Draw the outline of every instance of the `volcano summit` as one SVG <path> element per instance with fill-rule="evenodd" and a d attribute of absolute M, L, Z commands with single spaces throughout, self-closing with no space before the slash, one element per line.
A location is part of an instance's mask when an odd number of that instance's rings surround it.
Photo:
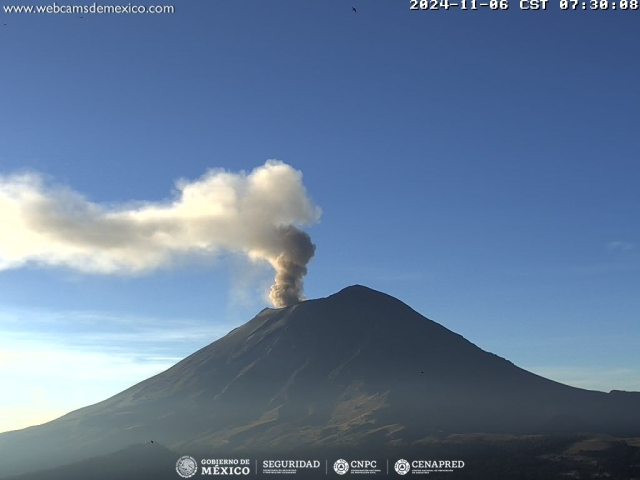
<path fill-rule="evenodd" d="M 640 434 L 640 393 L 589 391 L 571 387 L 534 375 L 493 354 L 484 351 L 461 336 L 428 319 L 395 298 L 362 286 L 351 286 L 327 298 L 305 301 L 282 309 L 264 309 L 256 317 L 162 373 L 148 379 L 103 402 L 78 410 L 46 424 L 0 435 L 0 472 L 6 476 L 108 454 L 151 439 L 177 451 L 293 453 L 298 447 L 319 450 L 327 448 L 409 446 L 434 435 L 458 433 L 543 434 L 588 432 L 631 436 Z"/>

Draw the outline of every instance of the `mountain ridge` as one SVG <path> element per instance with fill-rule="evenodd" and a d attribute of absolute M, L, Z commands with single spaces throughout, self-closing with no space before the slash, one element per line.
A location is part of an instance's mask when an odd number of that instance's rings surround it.
<path fill-rule="evenodd" d="M 0 436 L 0 471 L 21 473 L 21 447 L 37 451 L 40 464 L 47 467 L 110 452 L 153 438 L 172 449 L 191 450 L 290 452 L 302 446 L 312 448 L 411 445 L 439 432 L 520 434 L 594 432 L 640 435 L 640 394 L 625 392 L 607 393 L 578 389 L 535 375 L 494 354 L 481 349 L 463 337 L 430 320 L 392 296 L 356 284 L 325 298 L 308 300 L 283 308 L 262 310 L 254 318 L 161 373 L 139 383 L 106 400 L 75 411 L 49 423 Z"/>

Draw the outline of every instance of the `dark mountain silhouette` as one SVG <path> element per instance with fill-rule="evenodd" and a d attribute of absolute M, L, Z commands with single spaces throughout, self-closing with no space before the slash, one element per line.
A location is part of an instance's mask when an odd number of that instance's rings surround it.
<path fill-rule="evenodd" d="M 102 480 L 175 480 L 179 478 L 176 473 L 176 463 L 180 455 L 154 442 L 153 446 L 149 443 L 133 445 L 112 454 L 94 458 L 63 466 L 27 474 L 11 477 L 11 480 L 77 480 L 81 479 Z"/>
<path fill-rule="evenodd" d="M 589 432 L 619 435 L 640 435 L 640 393 L 588 391 L 563 385 L 520 369 L 507 360 L 484 351 L 457 334 L 428 319 L 393 297 L 361 286 L 352 286 L 324 299 L 306 301 L 282 309 L 264 309 L 255 318 L 162 373 L 140 383 L 107 400 L 73 412 L 47 424 L 0 435 L 0 475 L 16 474 L 106 454 L 152 439 L 176 451 L 217 453 L 259 452 L 284 453 L 300 448 L 325 449 L 350 446 L 365 448 L 419 444 L 424 438 L 449 433 L 489 433 L 536 434 Z"/>

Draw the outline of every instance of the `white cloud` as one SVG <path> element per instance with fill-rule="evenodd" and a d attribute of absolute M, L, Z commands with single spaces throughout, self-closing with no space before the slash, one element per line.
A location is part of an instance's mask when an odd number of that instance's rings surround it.
<path fill-rule="evenodd" d="M 627 252 L 631 251 L 635 248 L 635 244 L 629 242 L 621 241 L 611 241 L 606 244 L 606 249 L 611 252 Z"/>
<path fill-rule="evenodd" d="M 210 171 L 195 181 L 180 180 L 176 184 L 173 198 L 164 202 L 141 202 L 117 206 L 95 204 L 69 188 L 48 185 L 39 174 L 0 176 L 0 220 L 3 230 L 0 240 L 0 270 L 32 264 L 43 266 L 66 266 L 82 272 L 105 274 L 135 274 L 173 266 L 178 258 L 197 255 L 212 256 L 224 251 L 243 254 L 252 259 L 270 263 L 277 272 L 272 298 L 277 307 L 301 299 L 301 279 L 306 273 L 306 265 L 316 250 L 306 234 L 293 225 L 308 225 L 317 221 L 322 213 L 307 196 L 300 172 L 281 162 L 271 160 L 249 173 L 232 173 L 219 169 Z"/>
<path fill-rule="evenodd" d="M 72 348 L 81 348 L 89 346 L 104 351 L 148 351 L 152 349 L 157 352 L 183 350 L 191 351 L 226 334 L 236 326 L 225 323 L 179 318 L 160 319 L 128 315 L 115 315 L 101 312 L 75 311 L 50 312 L 45 310 L 6 310 L 0 311 L 0 346 L 43 344 L 63 345 Z"/>

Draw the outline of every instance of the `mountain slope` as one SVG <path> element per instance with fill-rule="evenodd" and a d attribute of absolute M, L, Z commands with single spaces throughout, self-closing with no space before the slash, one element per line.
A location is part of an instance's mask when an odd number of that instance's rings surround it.
<path fill-rule="evenodd" d="M 640 435 L 640 394 L 592 392 L 570 387 L 536 376 L 495 355 L 483 351 L 460 336 L 427 319 L 393 297 L 355 285 L 325 299 L 311 300 L 281 309 L 265 309 L 252 320 L 165 371 L 105 401 L 71 413 L 45 425 L 0 435 L 0 471 L 10 473 L 24 472 L 25 450 L 45 467 L 111 452 L 152 438 L 172 448 L 231 452 L 242 449 L 282 452 L 301 446 L 328 447 L 343 444 L 363 446 L 406 445 L 438 432 L 533 433 L 564 433 L 585 431 Z"/>
<path fill-rule="evenodd" d="M 180 455 L 156 443 L 149 443 L 132 445 L 109 455 L 98 457 L 51 469 L 25 474 L 13 477 L 9 480 L 72 480 L 81 479 L 102 480 L 140 480 L 144 479 L 163 480 L 174 480 L 179 477 L 176 474 L 176 463 Z"/>

